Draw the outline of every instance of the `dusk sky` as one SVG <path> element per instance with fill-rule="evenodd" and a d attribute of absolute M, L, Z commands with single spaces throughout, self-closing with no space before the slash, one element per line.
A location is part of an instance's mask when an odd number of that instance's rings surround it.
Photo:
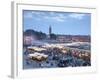
<path fill-rule="evenodd" d="M 52 28 L 52 33 L 59 34 L 74 35 L 90 35 L 91 33 L 91 14 L 87 13 L 81 13 L 65 12 L 57 12 L 41 11 L 25 10 L 23 10 L 23 25 L 24 31 L 28 29 L 34 29 L 34 30 L 43 32 L 47 34 L 49 33 L 49 26 L 53 27 Z"/>

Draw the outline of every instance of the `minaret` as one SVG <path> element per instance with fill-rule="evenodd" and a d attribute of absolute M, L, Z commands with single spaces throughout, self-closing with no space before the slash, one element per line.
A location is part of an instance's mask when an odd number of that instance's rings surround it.
<path fill-rule="evenodd" d="M 49 38 L 51 38 L 52 29 L 50 25 L 49 28 Z"/>
<path fill-rule="evenodd" d="M 49 36 L 52 32 L 52 29 L 50 25 L 49 28 Z"/>

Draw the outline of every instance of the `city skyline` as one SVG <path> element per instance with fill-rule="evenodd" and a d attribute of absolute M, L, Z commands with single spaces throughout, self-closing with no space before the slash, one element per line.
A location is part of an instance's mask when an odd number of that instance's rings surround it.
<path fill-rule="evenodd" d="M 36 31 L 40 31 L 44 33 L 49 34 L 49 31 L 48 30 L 51 25 L 52 31 L 55 34 L 72 35 L 91 35 L 91 14 L 87 13 L 81 13 L 65 12 L 57 12 L 43 11 L 39 11 L 27 10 L 23 10 L 23 21 L 24 31 L 28 29 L 32 29 Z"/>

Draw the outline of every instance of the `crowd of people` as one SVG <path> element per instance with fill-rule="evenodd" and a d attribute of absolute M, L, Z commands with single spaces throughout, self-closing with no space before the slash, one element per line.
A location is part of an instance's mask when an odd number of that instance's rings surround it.
<path fill-rule="evenodd" d="M 34 60 L 30 60 L 26 59 L 26 65 L 29 65 L 27 66 L 31 65 L 33 69 L 34 68 L 45 68 L 49 67 L 47 68 L 56 67 L 71 67 L 86 66 L 91 66 L 91 56 L 90 52 L 83 50 L 84 51 L 81 50 L 73 49 L 66 47 L 62 48 L 54 47 L 46 47 L 45 49 L 40 51 L 36 51 L 35 49 L 29 49 L 27 48 L 24 54 L 26 55 L 26 58 L 28 54 L 35 54 L 33 53 L 37 52 L 41 53 L 39 54 L 44 53 L 44 55 L 48 55 L 48 58 L 42 61 L 43 60 L 38 61 Z"/>

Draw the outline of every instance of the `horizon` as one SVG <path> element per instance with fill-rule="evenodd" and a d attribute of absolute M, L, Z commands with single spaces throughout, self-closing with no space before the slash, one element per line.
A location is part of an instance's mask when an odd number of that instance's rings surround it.
<path fill-rule="evenodd" d="M 67 36 L 68 35 L 68 36 L 91 36 L 91 35 L 80 35 L 80 34 L 56 34 L 56 35 L 64 35 Z M 34 30 L 35 31 L 34 29 L 27 29 L 27 30 L 25 30 L 24 32 L 28 30 Z M 45 33 L 46 35 L 50 35 Z M 44 33 L 43 31 L 42 33 Z M 55 34 L 55 33 L 52 33 Z M 41 31 L 40 31 L 41 32 Z"/>

